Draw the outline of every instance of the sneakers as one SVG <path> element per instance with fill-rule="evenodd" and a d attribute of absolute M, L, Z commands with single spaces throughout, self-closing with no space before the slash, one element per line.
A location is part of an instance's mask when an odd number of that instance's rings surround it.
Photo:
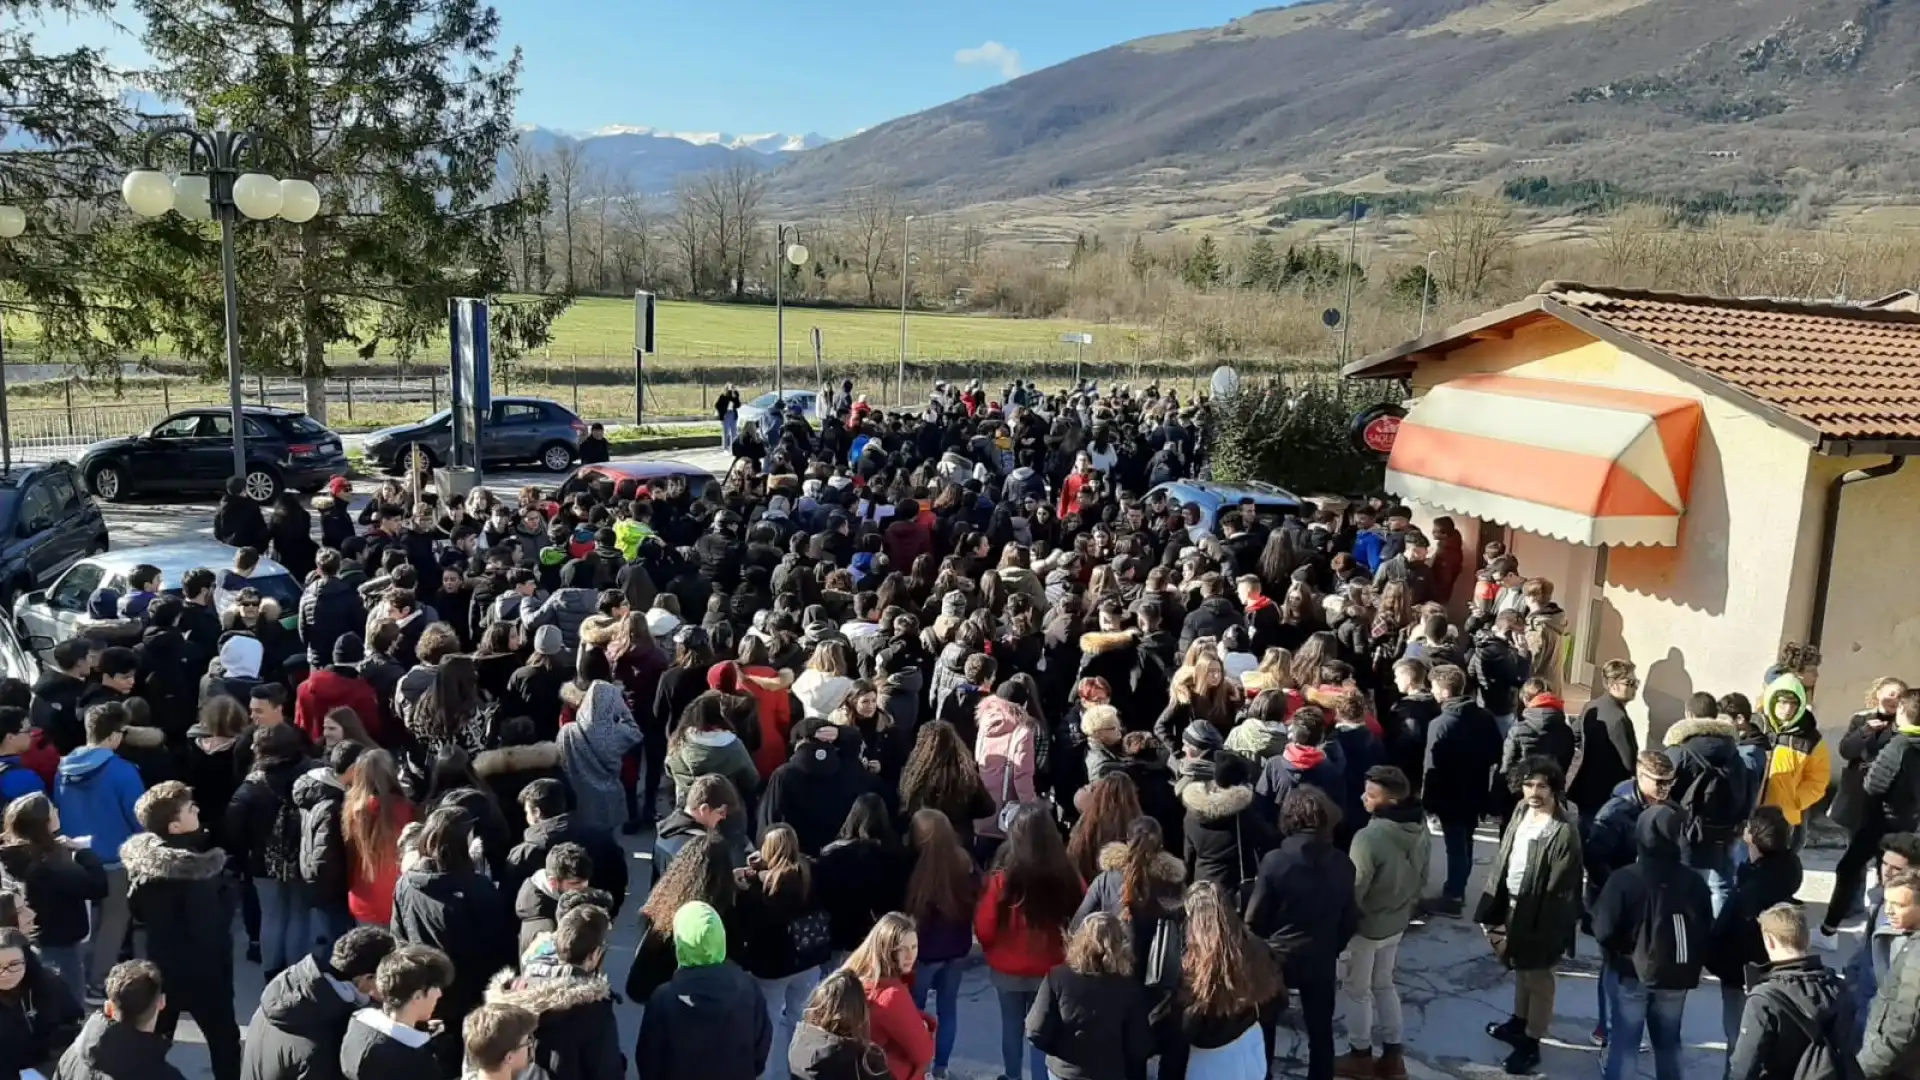
<path fill-rule="evenodd" d="M 1492 1038 L 1517 1048 L 1525 1038 L 1525 1023 L 1519 1017 L 1510 1017 L 1508 1021 L 1497 1024 L 1487 1024 L 1486 1033 Z"/>
<path fill-rule="evenodd" d="M 1595 1047 L 1604 1048 L 1608 1045 L 1608 1037 L 1606 1029 L 1604 1025 L 1599 1025 L 1590 1033 L 1590 1041 Z"/>
<path fill-rule="evenodd" d="M 1523 1034 L 1520 1041 L 1504 1063 L 1504 1071 L 1510 1076 L 1529 1076 L 1536 1073 L 1541 1063 L 1540 1044 L 1538 1040 L 1527 1038 Z"/>
<path fill-rule="evenodd" d="M 1437 915 L 1454 918 L 1462 917 L 1464 910 L 1464 899 L 1440 896 L 1423 902 L 1420 909 L 1430 915 Z"/>
<path fill-rule="evenodd" d="M 1379 1075 L 1371 1048 L 1364 1049 L 1354 1048 L 1334 1061 L 1334 1076 L 1343 1080 L 1378 1080 Z"/>
<path fill-rule="evenodd" d="M 1375 1067 L 1375 1080 L 1410 1080 L 1402 1048 L 1396 1045 L 1386 1045 L 1382 1048 Z"/>
<path fill-rule="evenodd" d="M 84 993 L 84 1003 L 90 1008 L 104 1006 L 107 1000 L 107 996 L 103 986 L 87 986 Z"/>

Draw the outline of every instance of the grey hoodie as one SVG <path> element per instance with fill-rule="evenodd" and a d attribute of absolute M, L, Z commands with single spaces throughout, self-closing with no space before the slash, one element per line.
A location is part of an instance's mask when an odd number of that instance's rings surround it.
<path fill-rule="evenodd" d="M 563 770 L 576 795 L 575 823 L 584 828 L 599 828 L 613 832 L 626 821 L 624 789 L 620 777 L 623 757 L 641 742 L 642 736 L 617 687 L 605 681 L 594 681 L 588 688 L 572 722 L 562 727 L 557 738 Z"/>
<path fill-rule="evenodd" d="M 1427 882 L 1432 841 L 1421 809 L 1417 802 L 1410 800 L 1375 814 L 1353 839 L 1350 854 L 1355 870 L 1355 900 L 1361 914 L 1356 933 L 1365 940 L 1378 941 L 1405 932 Z"/>

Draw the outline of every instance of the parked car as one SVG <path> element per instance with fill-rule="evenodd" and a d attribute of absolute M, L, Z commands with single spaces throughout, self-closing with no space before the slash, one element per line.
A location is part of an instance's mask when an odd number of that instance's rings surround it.
<path fill-rule="evenodd" d="M 766 417 L 776 400 L 784 399 L 789 415 L 796 409 L 817 429 L 819 425 L 817 392 L 808 390 L 788 389 L 781 395 L 768 392 L 740 406 L 737 418 L 743 427 L 748 424 L 754 425 L 756 429 L 764 431 Z"/>
<path fill-rule="evenodd" d="M 483 464 L 535 463 L 554 473 L 565 472 L 578 457 L 578 446 L 589 426 L 568 408 L 549 400 L 525 397 L 494 397 L 482 433 Z M 392 472 L 403 472 L 409 455 L 419 455 L 428 467 L 437 467 L 450 461 L 452 440 L 451 410 L 442 410 L 417 423 L 386 428 L 368 436 L 363 450 L 370 465 Z"/>
<path fill-rule="evenodd" d="M 1193 503 L 1201 508 L 1201 523 L 1207 531 L 1214 531 L 1220 512 L 1236 510 L 1242 499 L 1252 498 L 1256 507 L 1256 514 L 1262 523 L 1270 528 L 1278 524 L 1285 515 L 1300 513 L 1302 501 L 1291 492 L 1277 486 L 1257 481 L 1232 484 L 1209 481 L 1177 481 L 1156 486 L 1147 493 L 1150 500 L 1156 493 L 1165 493 L 1171 503 L 1177 506 Z"/>
<path fill-rule="evenodd" d="M 99 508 L 87 494 L 74 467 L 63 461 L 46 464 L 16 465 L 11 472 L 0 474 L 0 606 L 10 607 L 16 596 L 41 588 L 85 556 L 109 549 L 108 529 Z"/>
<path fill-rule="evenodd" d="M 41 673 L 41 666 L 36 656 L 25 648 L 7 620 L 0 618 L 0 677 L 17 679 L 31 686 L 37 681 Z"/>
<path fill-rule="evenodd" d="M 558 496 L 562 501 L 602 479 L 611 480 L 617 487 L 622 481 L 633 480 L 644 485 L 657 485 L 674 476 L 685 478 L 692 497 L 697 498 L 716 480 L 708 470 L 677 460 L 636 460 L 603 463 L 579 467 L 558 489 Z"/>
<path fill-rule="evenodd" d="M 201 408 L 175 413 L 142 434 L 102 441 L 87 447 L 78 461 L 79 470 L 92 494 L 113 501 L 151 492 L 221 492 L 232 473 L 232 417 L 227 409 Z M 245 492 L 258 502 L 269 502 L 285 487 L 309 493 L 319 491 L 332 477 L 345 475 L 348 468 L 341 437 L 303 412 L 276 407 L 246 406 L 243 413 L 246 457 Z"/>
<path fill-rule="evenodd" d="M 44 662 L 54 644 L 75 635 L 77 625 L 86 618 L 88 600 L 94 591 L 103 587 L 125 594 L 129 589 L 128 576 L 134 567 L 144 564 L 160 568 L 163 592 L 178 596 L 183 577 L 190 569 L 205 568 L 220 572 L 232 564 L 235 549 L 211 540 L 190 540 L 90 555 L 73 564 L 50 588 L 21 596 L 13 612 L 19 635 Z M 282 565 L 263 556 L 247 583 L 280 607 L 284 621 L 295 618 L 302 588 Z"/>

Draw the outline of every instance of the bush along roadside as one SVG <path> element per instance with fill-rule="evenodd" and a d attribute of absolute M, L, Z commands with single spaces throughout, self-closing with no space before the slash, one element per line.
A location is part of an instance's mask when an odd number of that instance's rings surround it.
<path fill-rule="evenodd" d="M 1385 468 L 1377 458 L 1354 451 L 1349 434 L 1355 412 L 1381 401 L 1400 400 L 1399 386 L 1391 383 L 1350 381 L 1331 376 L 1309 375 L 1253 380 L 1243 384 L 1238 393 L 1215 403 L 1217 431 L 1212 475 L 1222 481 L 1263 480 L 1300 492 L 1359 492 L 1379 489 Z"/>

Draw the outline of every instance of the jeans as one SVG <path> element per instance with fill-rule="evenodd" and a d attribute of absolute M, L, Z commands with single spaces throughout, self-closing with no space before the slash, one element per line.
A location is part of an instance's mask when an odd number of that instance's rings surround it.
<path fill-rule="evenodd" d="M 1712 865 L 1695 865 L 1694 869 L 1703 879 L 1709 888 L 1711 900 L 1711 911 L 1714 917 L 1718 918 L 1733 892 L 1735 873 L 1730 856 L 1723 854 L 1716 860 L 1696 857 L 1695 863 L 1706 862 Z"/>
<path fill-rule="evenodd" d="M 351 913 L 342 905 L 338 908 L 314 907 L 309 911 L 311 945 L 323 946 L 329 948 L 356 925 Z"/>
<path fill-rule="evenodd" d="M 1307 1036 L 1309 1052 L 1308 1080 L 1332 1080 L 1334 1073 L 1334 1050 L 1333 1021 L 1337 996 L 1336 983 L 1312 979 L 1303 981 L 1295 987 L 1299 995 L 1302 1015 Z"/>
<path fill-rule="evenodd" d="M 93 902 L 89 961 L 87 975 L 88 986 L 104 987 L 106 976 L 119 959 L 131 922 L 131 914 L 128 899 L 128 876 L 124 867 L 114 866 L 106 869 L 107 895 L 101 900 Z"/>
<path fill-rule="evenodd" d="M 722 449 L 731 449 L 736 437 L 738 426 L 738 416 L 737 412 L 730 410 L 721 419 L 721 424 L 723 428 Z"/>
<path fill-rule="evenodd" d="M 1731 1058 L 1737 1044 L 1747 997 L 1743 986 L 1722 982 L 1719 989 L 1721 999 L 1723 1032 L 1727 1048 L 1727 1068 L 1730 1068 Z"/>
<path fill-rule="evenodd" d="M 1473 863 L 1473 845 L 1475 821 L 1440 821 L 1447 867 L 1442 896 L 1450 900 L 1464 899 Z"/>
<path fill-rule="evenodd" d="M 1345 1024 L 1351 1049 L 1364 1052 L 1374 1045 L 1373 1036 L 1377 1030 L 1383 1045 L 1396 1045 L 1402 1043 L 1403 1027 L 1401 1003 L 1394 981 L 1397 952 L 1403 935 L 1397 934 L 1377 941 L 1356 937 L 1349 943 L 1343 989 L 1346 1006 Z"/>
<path fill-rule="evenodd" d="M 77 943 L 69 945 L 37 947 L 43 963 L 57 970 L 62 983 L 71 991 L 76 1002 L 84 1002 L 86 986 L 82 944 Z"/>
<path fill-rule="evenodd" d="M 1602 963 L 1597 984 L 1598 1007 L 1597 1028 L 1604 1033 L 1609 1030 L 1608 1021 L 1611 1014 L 1609 1006 L 1613 996 L 1618 992 L 1619 976 L 1605 960 L 1603 951 Z"/>
<path fill-rule="evenodd" d="M 965 971 L 964 958 L 921 964 L 916 969 L 912 992 L 916 1008 L 925 1010 L 929 997 L 937 992 L 938 1000 L 935 1015 L 937 1022 L 933 1068 L 941 1070 L 948 1068 L 957 1034 L 957 1021 L 960 983 Z"/>
<path fill-rule="evenodd" d="M 1027 1074 L 1036 1080 L 1047 1075 L 1045 1056 L 1039 1049 L 1030 1045 L 1026 1039 L 1025 1026 L 1026 1018 L 1037 996 L 1037 991 L 1008 990 L 996 988 L 1001 1020 L 1001 1047 L 1004 1076 L 1009 1080 L 1021 1080 L 1023 1055 L 1029 1066 Z"/>
<path fill-rule="evenodd" d="M 1687 992 L 1679 990 L 1649 990 L 1633 978 L 1621 976 L 1612 1002 L 1613 1020 L 1603 1061 L 1602 1080 L 1626 1080 L 1631 1075 L 1637 1075 L 1637 1060 L 1642 1031 L 1646 1033 L 1653 1047 L 1656 1080 L 1681 1080 L 1681 1029 Z"/>
<path fill-rule="evenodd" d="M 310 908 L 303 895 L 300 883 L 255 879 L 254 884 L 259 896 L 261 912 L 261 948 L 263 973 L 270 978 L 303 956 L 309 948 Z"/>
<path fill-rule="evenodd" d="M 774 979 L 755 979 L 765 997 L 769 1018 L 773 1027 L 772 1047 L 762 1080 L 788 1080 L 788 1050 L 795 1031 L 800 1023 L 811 993 L 821 980 L 817 969 L 809 968 L 784 978 Z"/>

